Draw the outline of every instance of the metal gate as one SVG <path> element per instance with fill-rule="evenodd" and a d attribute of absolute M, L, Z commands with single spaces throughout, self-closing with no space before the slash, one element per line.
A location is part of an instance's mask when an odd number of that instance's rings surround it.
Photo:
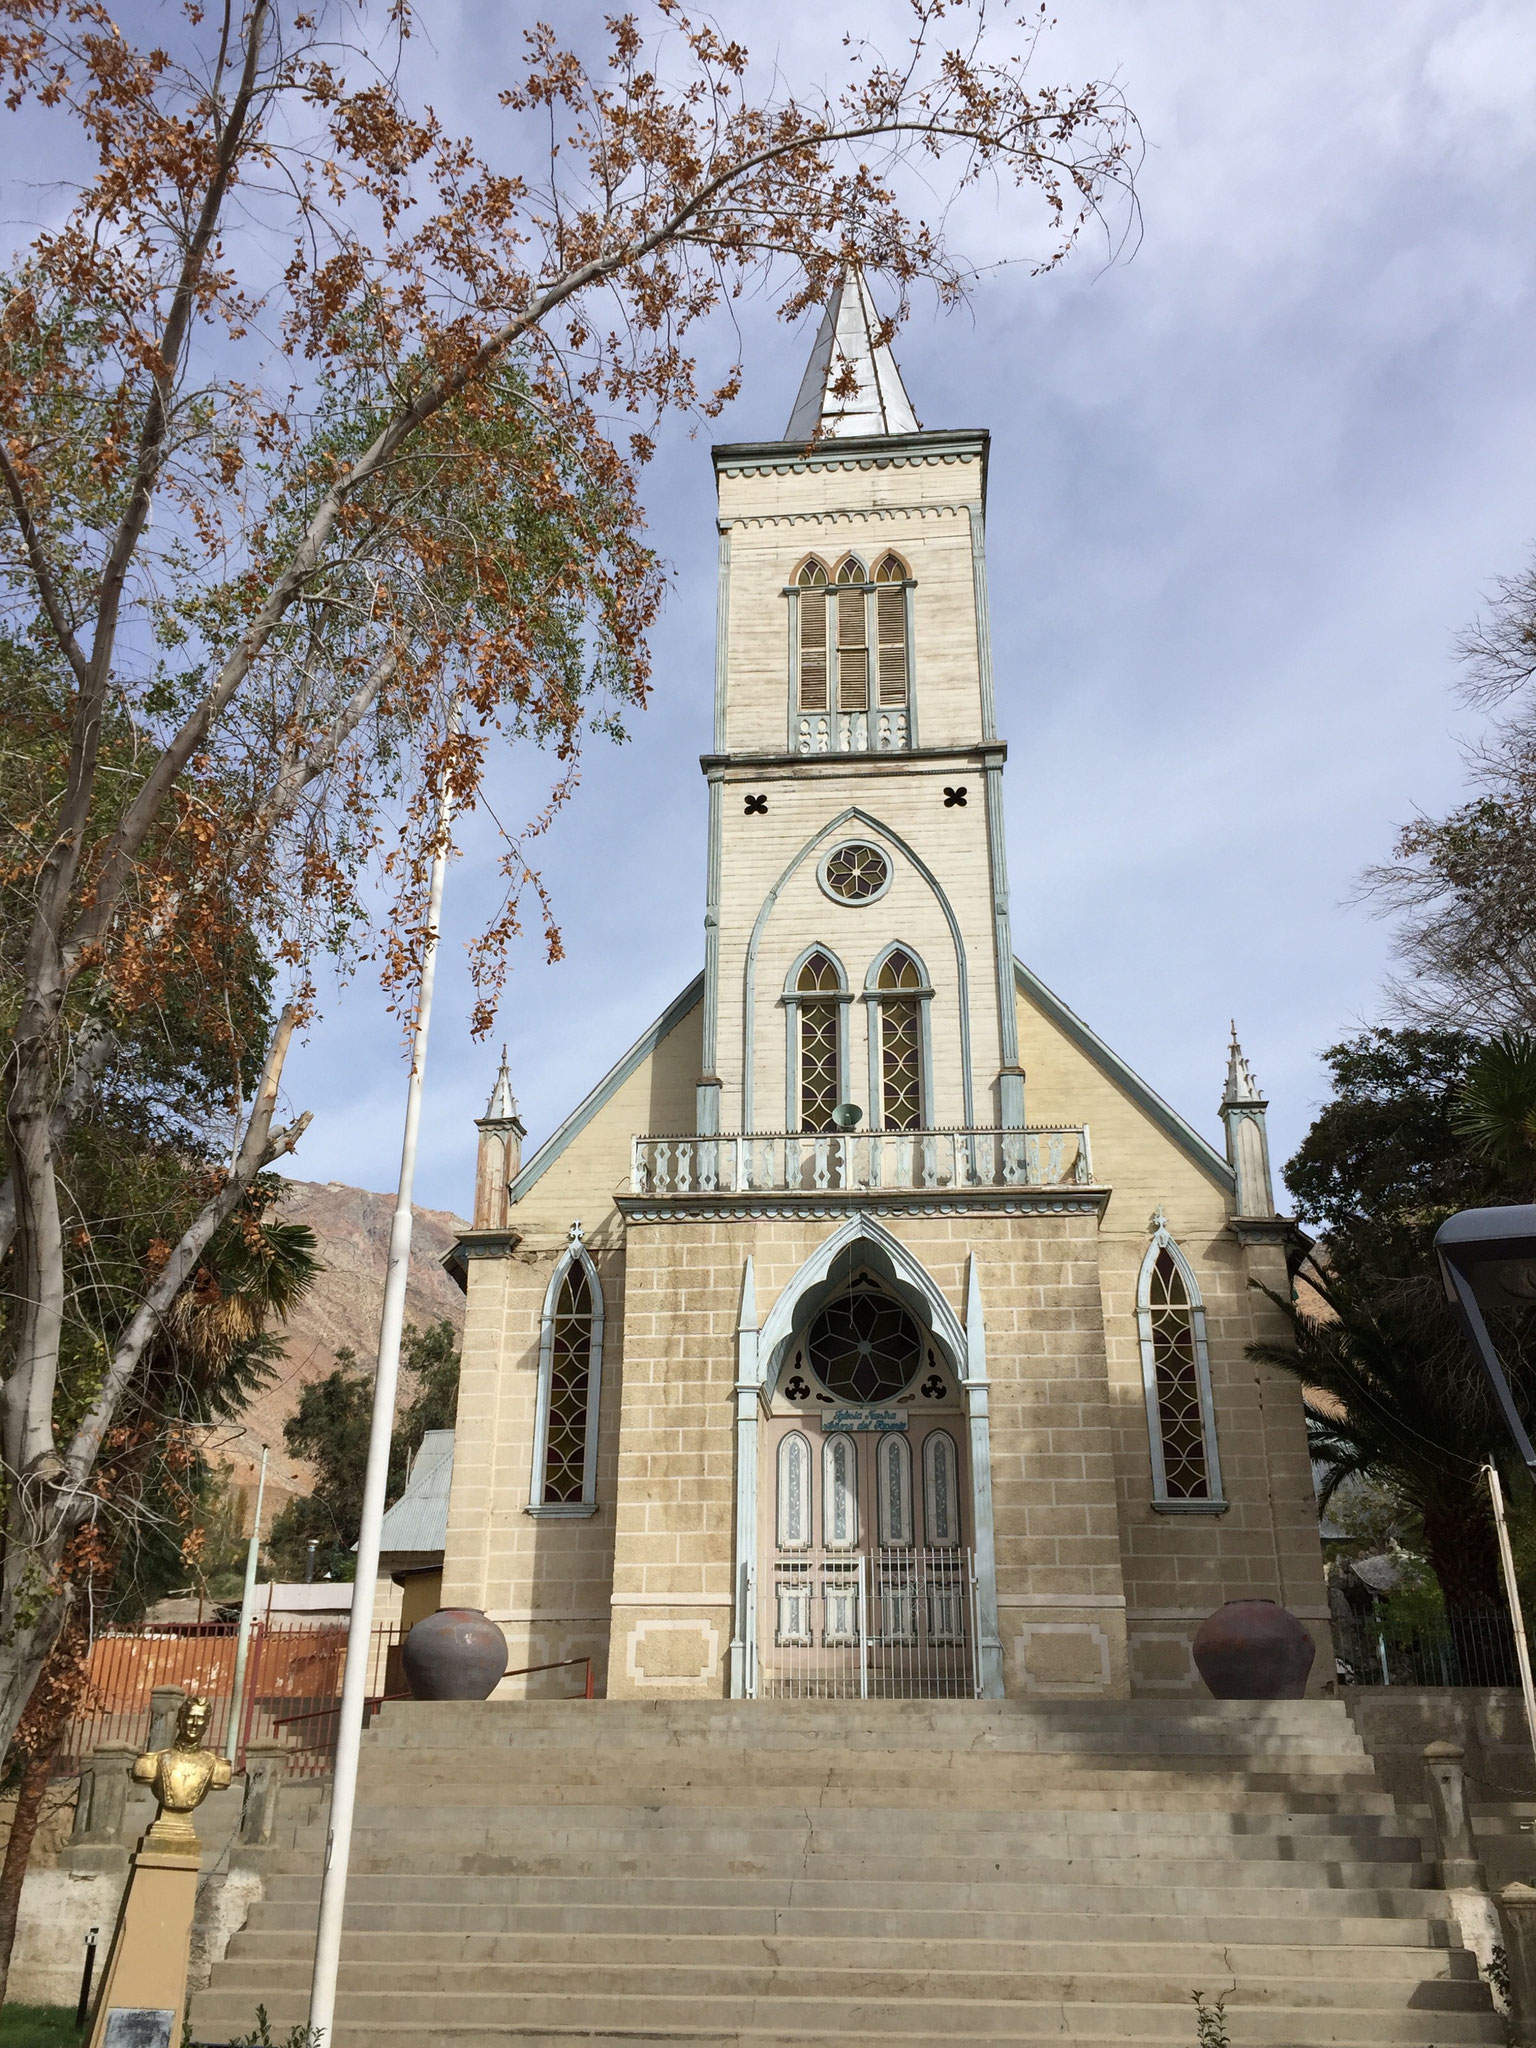
<path fill-rule="evenodd" d="M 873 1552 L 780 1554 L 774 1559 L 766 1603 L 749 1584 L 749 1612 L 764 1624 L 752 1670 L 754 1695 L 778 1698 L 967 1698 L 980 1696 L 977 1593 L 973 1555 L 967 1548 L 882 1548 Z"/>

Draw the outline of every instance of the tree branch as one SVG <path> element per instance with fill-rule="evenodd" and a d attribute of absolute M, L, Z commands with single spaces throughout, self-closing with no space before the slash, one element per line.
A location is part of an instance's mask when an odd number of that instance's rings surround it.
<path fill-rule="evenodd" d="M 80 685 L 84 688 L 89 676 L 89 665 L 65 613 L 60 595 L 17 470 L 4 439 L 0 437 L 0 470 L 10 496 L 39 594 L 56 638 Z"/>
<path fill-rule="evenodd" d="M 287 1005 L 277 1023 L 239 1155 L 226 1183 L 203 1207 L 181 1237 L 118 1344 L 96 1402 L 80 1424 L 64 1457 L 66 1473 L 77 1490 L 84 1486 L 125 1391 L 143 1355 L 184 1283 L 190 1278 L 215 1231 L 231 1216 L 261 1171 L 275 1159 L 293 1150 L 310 1121 L 309 1111 L 276 1132 L 271 1127 L 282 1071 L 296 1023 L 296 1010 Z"/>

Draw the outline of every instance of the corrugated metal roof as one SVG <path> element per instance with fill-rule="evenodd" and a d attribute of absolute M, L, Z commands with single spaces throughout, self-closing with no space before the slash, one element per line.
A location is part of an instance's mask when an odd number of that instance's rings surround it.
<path fill-rule="evenodd" d="M 405 1491 L 383 1517 L 380 1536 L 380 1551 L 394 1555 L 413 1552 L 441 1553 L 445 1546 L 449 1495 L 452 1478 L 455 1432 L 451 1430 L 427 1431 L 415 1459 Z"/>

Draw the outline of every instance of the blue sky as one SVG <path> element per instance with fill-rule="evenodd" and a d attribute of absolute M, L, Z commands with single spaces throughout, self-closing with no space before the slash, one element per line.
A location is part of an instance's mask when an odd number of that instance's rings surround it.
<path fill-rule="evenodd" d="M 992 429 L 990 559 L 1016 950 L 1156 1088 L 1213 1138 L 1230 1016 L 1270 1097 L 1273 1153 L 1287 1158 L 1326 1091 L 1320 1050 L 1380 1014 L 1391 933 L 1353 899 L 1359 870 L 1388 852 L 1397 823 L 1454 802 L 1462 783 L 1456 741 L 1476 727 L 1454 698 L 1451 642 L 1496 574 L 1518 568 L 1535 538 L 1536 418 L 1536 10 L 1516 2 L 1064 0 L 1037 59 L 1041 78 L 1118 77 L 1146 132 L 1140 247 L 1114 264 L 1090 241 L 1059 272 L 1032 278 L 1024 264 L 982 276 L 969 309 L 946 317 L 922 301 L 895 347 L 923 423 Z M 494 843 L 475 828 L 452 876 L 417 1199 L 464 1213 L 471 1198 L 474 1130 L 505 1037 L 531 1143 L 539 1141 L 699 967 L 702 951 L 704 786 L 713 660 L 714 529 L 706 433 L 674 421 L 646 485 L 653 534 L 674 575 L 656 646 L 656 699 L 625 748 L 591 747 L 582 789 L 544 845 L 568 958 L 548 968 L 536 937 L 518 951 L 494 1044 L 471 1042 L 462 949 L 493 889 Z M 398 1033 L 366 971 L 337 992 L 287 1071 L 290 1100 L 316 1114 L 292 1168 L 304 1178 L 393 1187 L 405 1072 Z M 438 2 L 413 56 L 423 95 L 463 126 L 494 118 L 490 91 L 514 69 L 518 30 L 501 5 Z M 749 305 L 742 319 L 745 390 L 710 436 L 741 441 L 781 434 L 812 337 Z M 833 73 L 842 56 L 822 8 L 784 0 L 765 43 L 761 8 L 722 4 L 717 17 L 794 82 Z M 978 263 L 1029 251 L 1028 225 L 1008 202 L 977 193 L 963 207 L 958 240 Z M 535 807 L 544 765 L 530 758 L 502 770 L 494 800 L 513 819 Z M 865 7 L 859 25 L 895 41 L 899 11 Z M 564 32 L 594 33 L 602 8 L 565 5 Z"/>

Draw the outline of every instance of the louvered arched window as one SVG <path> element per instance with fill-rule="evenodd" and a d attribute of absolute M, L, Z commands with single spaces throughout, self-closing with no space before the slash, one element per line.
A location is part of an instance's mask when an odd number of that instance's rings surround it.
<path fill-rule="evenodd" d="M 1153 1506 L 1164 1512 L 1220 1512 L 1223 1506 L 1203 1304 L 1192 1268 L 1164 1226 L 1159 1223 L 1142 1264 L 1138 1284 L 1137 1309 L 1153 1481 Z"/>
<path fill-rule="evenodd" d="M 907 587 L 911 578 L 906 564 L 893 553 L 888 553 L 875 569 L 876 670 L 878 703 L 883 710 L 907 706 L 909 690 L 909 665 Z"/>
<path fill-rule="evenodd" d="M 601 1380 L 603 1317 L 602 1292 L 595 1267 L 575 1225 L 570 1245 L 558 1263 L 547 1290 L 541 1329 L 539 1378 L 530 1513 L 548 1515 L 580 1515 L 593 1513 L 596 1503 L 597 1434 Z"/>
<path fill-rule="evenodd" d="M 799 609 L 799 658 L 798 701 L 801 712 L 823 713 L 828 709 L 828 611 L 827 598 L 828 574 L 824 565 L 813 556 L 802 565 L 796 579 Z"/>
<path fill-rule="evenodd" d="M 863 712 L 869 708 L 869 642 L 866 593 L 867 573 L 862 562 L 850 555 L 839 566 L 836 580 L 839 587 L 835 595 L 837 707 L 842 713 Z"/>

